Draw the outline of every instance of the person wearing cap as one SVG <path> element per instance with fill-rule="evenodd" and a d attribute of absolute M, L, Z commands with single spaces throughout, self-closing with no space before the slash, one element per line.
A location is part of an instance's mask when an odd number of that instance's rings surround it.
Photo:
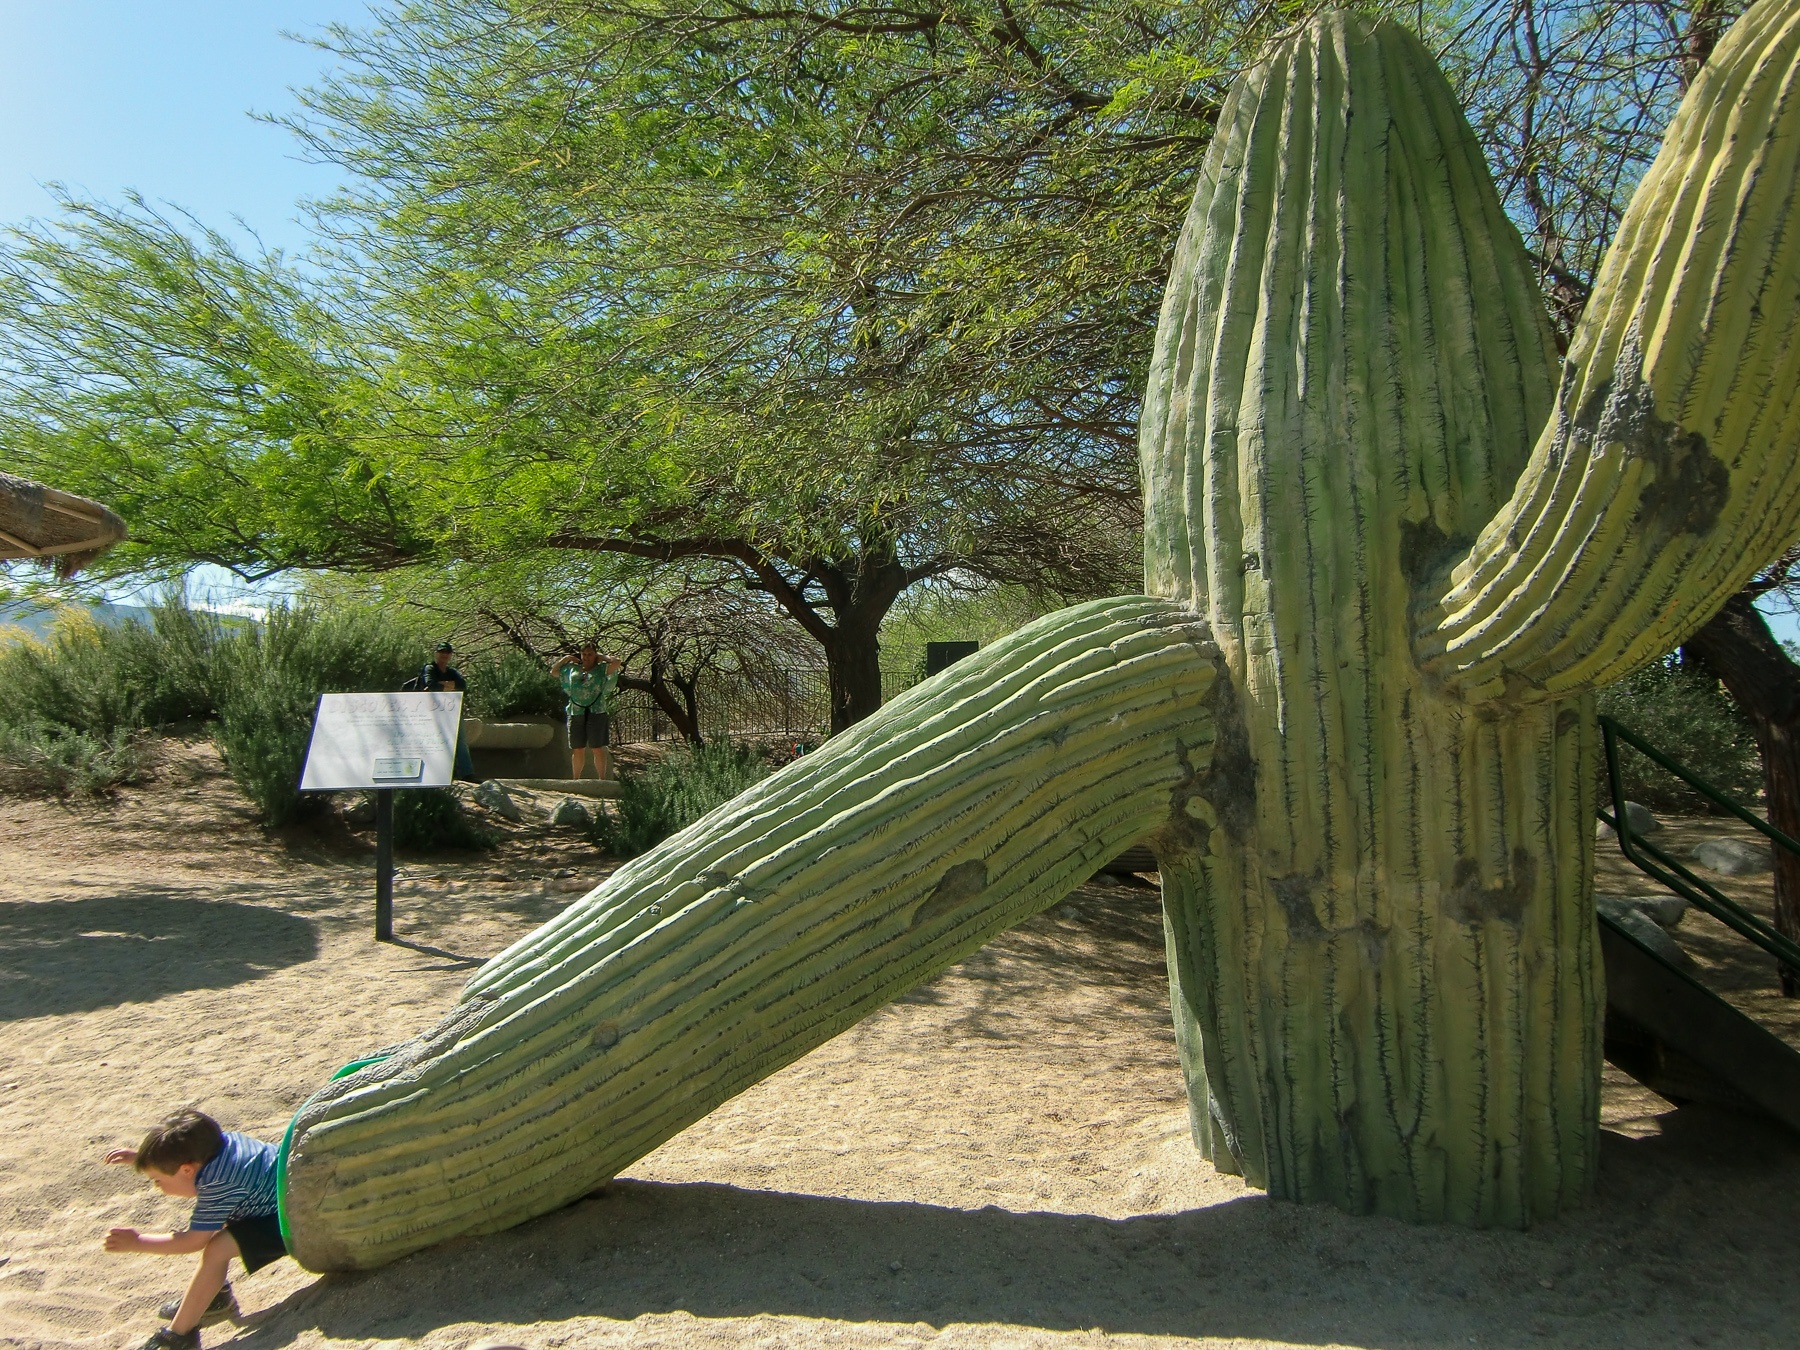
<path fill-rule="evenodd" d="M 449 663 L 455 649 L 450 641 L 446 640 L 438 644 L 432 660 L 424 664 L 416 682 L 418 690 L 430 692 L 456 691 L 467 693 L 467 681 L 458 669 Z M 459 779 L 471 781 L 475 779 L 472 757 L 459 724 L 455 755 L 454 776 Z"/>

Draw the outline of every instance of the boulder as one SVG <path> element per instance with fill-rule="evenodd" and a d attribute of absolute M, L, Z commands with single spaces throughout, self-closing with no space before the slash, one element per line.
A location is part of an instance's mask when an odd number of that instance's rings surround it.
<path fill-rule="evenodd" d="M 477 786 L 473 791 L 472 800 L 478 805 L 505 820 L 516 823 L 523 819 L 523 812 L 502 783 L 490 779 Z"/>
<path fill-rule="evenodd" d="M 1625 896 L 1596 894 L 1596 903 L 1601 907 L 1624 905 L 1637 909 L 1665 929 L 1671 929 L 1679 925 L 1689 906 L 1687 900 L 1677 895 L 1667 894 L 1652 896 Z"/>
<path fill-rule="evenodd" d="M 1741 840 L 1728 838 L 1703 841 L 1692 849 L 1689 857 L 1707 869 L 1725 876 L 1734 877 L 1764 874 L 1773 871 L 1773 860 L 1770 846 L 1750 844 Z"/>
<path fill-rule="evenodd" d="M 1685 969 L 1693 966 L 1693 961 L 1674 939 L 1642 909 L 1623 897 L 1596 894 L 1597 906 L 1601 913 L 1642 946 L 1677 968 Z"/>
<path fill-rule="evenodd" d="M 1645 835 L 1653 833 L 1661 828 L 1660 823 L 1650 810 L 1638 803 L 1627 801 L 1624 805 L 1627 823 L 1635 835 Z M 1604 821 L 1598 821 L 1596 825 L 1596 838 L 1611 840 L 1614 836 L 1614 830 Z"/>
<path fill-rule="evenodd" d="M 588 809 L 583 802 L 574 797 L 564 797 L 551 812 L 550 821 L 551 825 L 578 828 L 585 828 L 591 825 L 592 819 Z"/>

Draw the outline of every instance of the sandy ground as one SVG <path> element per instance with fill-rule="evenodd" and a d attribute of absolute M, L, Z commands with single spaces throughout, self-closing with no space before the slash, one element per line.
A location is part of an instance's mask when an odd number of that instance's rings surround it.
<path fill-rule="evenodd" d="M 598 1195 L 498 1237 L 452 1243 L 367 1275 L 315 1277 L 284 1262 L 237 1283 L 245 1321 L 207 1332 L 209 1346 L 466 1346 L 492 1339 L 533 1347 L 1014 1347 L 1062 1345 L 1751 1347 L 1800 1345 L 1793 1217 L 1800 1205 L 1800 1141 L 1746 1116 L 1667 1103 L 1609 1074 L 1600 1192 L 1585 1211 L 1526 1233 L 1427 1229 L 1272 1202 L 1202 1164 L 1188 1143 L 1167 1013 L 1155 892 L 1094 885 L 725 1107 L 642 1161 Z M 178 1227 L 187 1209 L 99 1158 L 177 1102 L 194 1101 L 233 1126 L 276 1138 L 294 1108 L 342 1062 L 432 1021 L 476 963 L 554 913 L 603 870 L 578 839 L 532 826 L 488 857 L 407 861 L 398 906 L 399 946 L 370 942 L 370 860 L 342 828 L 267 839 L 202 749 L 175 751 L 161 783 L 102 805 L 0 800 L 0 1347 L 135 1347 L 156 1325 L 152 1308 L 184 1285 L 192 1260 L 106 1255 L 99 1244 L 106 1226 Z"/>

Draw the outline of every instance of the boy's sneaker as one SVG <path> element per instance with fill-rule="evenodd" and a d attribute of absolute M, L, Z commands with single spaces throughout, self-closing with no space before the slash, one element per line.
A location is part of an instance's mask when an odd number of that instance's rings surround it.
<path fill-rule="evenodd" d="M 239 1310 L 231 1286 L 227 1281 L 202 1314 L 200 1326 L 212 1325 L 224 1320 L 238 1318 Z M 180 1300 L 173 1300 L 158 1307 L 158 1316 L 167 1321 L 172 1320 L 180 1308 Z"/>
<path fill-rule="evenodd" d="M 186 1333 L 179 1333 L 168 1327 L 162 1327 L 142 1345 L 141 1350 L 200 1350 L 200 1337 L 197 1329 Z"/>

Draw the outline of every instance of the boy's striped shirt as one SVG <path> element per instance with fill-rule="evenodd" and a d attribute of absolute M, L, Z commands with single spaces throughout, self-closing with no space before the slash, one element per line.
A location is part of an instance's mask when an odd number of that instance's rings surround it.
<path fill-rule="evenodd" d="M 236 1132 L 225 1132 L 223 1147 L 196 1175 L 197 1199 L 189 1225 L 190 1230 L 211 1231 L 221 1229 L 232 1220 L 271 1214 L 277 1212 L 276 1169 L 278 1147 Z"/>

